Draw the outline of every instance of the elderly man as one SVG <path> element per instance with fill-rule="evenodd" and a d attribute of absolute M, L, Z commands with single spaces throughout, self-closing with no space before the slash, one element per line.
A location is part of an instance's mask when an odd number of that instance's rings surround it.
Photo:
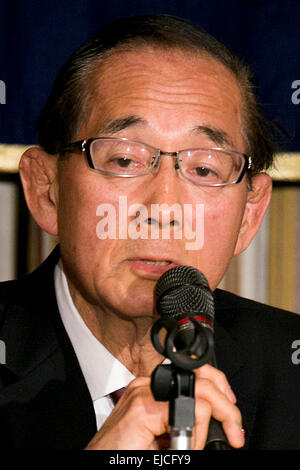
<path fill-rule="evenodd" d="M 48 102 L 39 120 L 39 147 L 30 148 L 22 157 L 20 172 L 28 207 L 39 226 L 50 234 L 59 235 L 59 247 L 38 270 L 21 281 L 2 284 L 1 289 L 1 337 L 7 347 L 7 363 L 1 370 L 0 411 L 2 446 L 19 449 L 158 449 L 161 445 L 160 437 L 168 432 L 168 404 L 154 400 L 150 387 L 151 372 L 165 359 L 153 348 L 149 333 L 156 318 L 154 291 L 157 281 L 163 273 L 174 266 L 189 265 L 204 273 L 214 294 L 216 310 L 215 341 L 219 370 L 208 364 L 196 369 L 195 425 L 191 444 L 193 449 L 204 449 L 211 416 L 220 422 L 232 448 L 300 448 L 300 415 L 296 400 L 300 384 L 299 374 L 291 360 L 291 344 L 300 334 L 299 320 L 295 315 L 242 299 L 216 289 L 233 257 L 245 250 L 258 230 L 271 198 L 271 180 L 262 170 L 271 164 L 272 146 L 250 85 L 248 70 L 223 46 L 205 32 L 181 19 L 164 16 L 150 16 L 119 20 L 94 36 L 75 52 L 59 73 Z M 186 231 L 176 237 L 176 230 L 184 225 L 173 205 L 204 208 L 199 221 L 194 210 L 189 220 L 191 231 L 203 230 L 203 244 L 197 249 L 188 248 Z M 99 231 L 99 220 L 113 207 L 115 237 Z M 146 208 L 148 216 L 142 211 L 121 215 L 120 198 L 129 206 Z M 130 236 L 123 226 L 139 213 L 136 236 Z M 114 407 L 111 394 L 122 387 L 127 389 Z M 156 216 L 150 210 L 160 204 L 164 211 Z M 169 239 L 160 236 L 166 224 L 169 230 Z"/>

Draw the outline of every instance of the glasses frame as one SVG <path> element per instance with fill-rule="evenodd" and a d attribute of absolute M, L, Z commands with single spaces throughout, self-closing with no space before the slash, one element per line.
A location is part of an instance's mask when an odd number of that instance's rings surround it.
<path fill-rule="evenodd" d="M 137 140 L 130 139 L 119 137 L 98 137 L 85 140 L 82 140 L 71 143 L 56 152 L 59 153 L 65 153 L 75 151 L 82 151 L 86 156 L 88 164 L 94 170 L 106 175 L 129 178 L 144 176 L 153 172 L 162 155 L 172 156 L 176 157 L 176 169 L 178 169 L 183 177 L 197 185 L 201 186 L 218 187 L 228 186 L 240 183 L 242 180 L 246 171 L 252 169 L 252 158 L 246 154 L 233 150 L 229 150 L 217 147 L 201 147 L 185 149 L 174 152 L 166 152 Z M 156 154 L 156 156 L 153 161 L 147 172 L 137 175 L 130 175 L 122 174 L 120 175 L 96 168 L 94 164 L 91 152 L 91 144 L 97 140 L 112 140 L 129 142 L 141 144 L 154 150 Z M 244 166 L 239 176 L 236 181 L 228 183 L 198 183 L 187 177 L 181 169 L 180 162 L 180 153 L 188 151 L 192 151 L 194 150 L 213 150 L 236 154 L 242 156 L 244 160 Z"/>

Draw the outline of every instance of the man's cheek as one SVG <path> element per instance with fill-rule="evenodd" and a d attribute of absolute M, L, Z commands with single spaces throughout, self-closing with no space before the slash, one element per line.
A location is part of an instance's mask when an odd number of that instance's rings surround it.
<path fill-rule="evenodd" d="M 237 220 L 231 216 L 230 212 L 224 207 L 220 206 L 219 210 L 206 210 L 204 216 L 204 240 L 203 249 L 212 251 L 212 256 L 217 255 L 217 250 L 227 250 L 233 245 L 236 238 L 237 231 Z"/>

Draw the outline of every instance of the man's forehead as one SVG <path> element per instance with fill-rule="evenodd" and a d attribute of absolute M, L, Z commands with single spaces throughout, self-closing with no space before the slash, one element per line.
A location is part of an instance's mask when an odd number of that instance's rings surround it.
<path fill-rule="evenodd" d="M 150 70 L 152 78 L 159 77 L 163 79 L 170 79 L 172 84 L 180 83 L 182 77 L 190 77 L 191 81 L 195 75 L 199 75 L 203 70 L 218 78 L 221 74 L 223 82 L 234 82 L 238 88 L 236 79 L 231 71 L 222 63 L 217 59 L 205 52 L 188 51 L 177 49 L 164 49 L 160 47 L 150 47 L 139 47 L 135 50 L 116 50 L 107 55 L 101 63 L 96 74 L 96 81 L 100 82 L 108 78 L 113 81 L 120 79 L 130 71 L 132 73 L 146 75 Z"/>
<path fill-rule="evenodd" d="M 94 135 L 110 135 L 136 125 L 142 126 L 147 124 L 147 119 L 142 111 L 148 111 L 151 106 L 155 106 L 156 112 L 160 108 L 160 113 L 174 112 L 174 108 L 185 107 L 188 112 L 193 111 L 197 115 L 198 105 L 202 105 L 202 95 L 210 96 L 210 102 L 204 105 L 208 108 L 212 105 L 217 108 L 223 107 L 228 112 L 239 115 L 240 111 L 240 91 L 237 83 L 231 72 L 213 58 L 201 55 L 195 57 L 190 54 L 185 58 L 181 50 L 168 52 L 159 50 L 155 52 L 151 49 L 144 49 L 136 52 L 124 51 L 112 54 L 99 68 L 94 77 L 92 88 L 91 112 L 89 121 L 92 125 Z M 194 119 L 194 123 L 189 126 L 188 133 L 203 133 L 216 143 L 229 147 L 233 147 L 232 140 L 222 127 Z"/>

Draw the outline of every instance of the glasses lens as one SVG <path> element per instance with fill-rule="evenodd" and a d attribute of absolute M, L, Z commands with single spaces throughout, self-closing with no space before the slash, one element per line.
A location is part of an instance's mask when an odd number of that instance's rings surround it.
<path fill-rule="evenodd" d="M 198 184 L 207 185 L 221 185 L 233 183 L 237 180 L 241 173 L 245 162 L 243 156 L 237 153 L 211 149 L 198 149 L 194 150 L 189 150 L 181 152 L 180 157 L 180 168 L 186 178 Z"/>
<path fill-rule="evenodd" d="M 153 150 L 144 144 L 131 141 L 112 139 L 97 139 L 92 142 L 90 150 L 95 169 L 101 170 L 107 173 L 118 176 L 135 176 L 147 173 L 155 156 L 153 156 Z"/>

